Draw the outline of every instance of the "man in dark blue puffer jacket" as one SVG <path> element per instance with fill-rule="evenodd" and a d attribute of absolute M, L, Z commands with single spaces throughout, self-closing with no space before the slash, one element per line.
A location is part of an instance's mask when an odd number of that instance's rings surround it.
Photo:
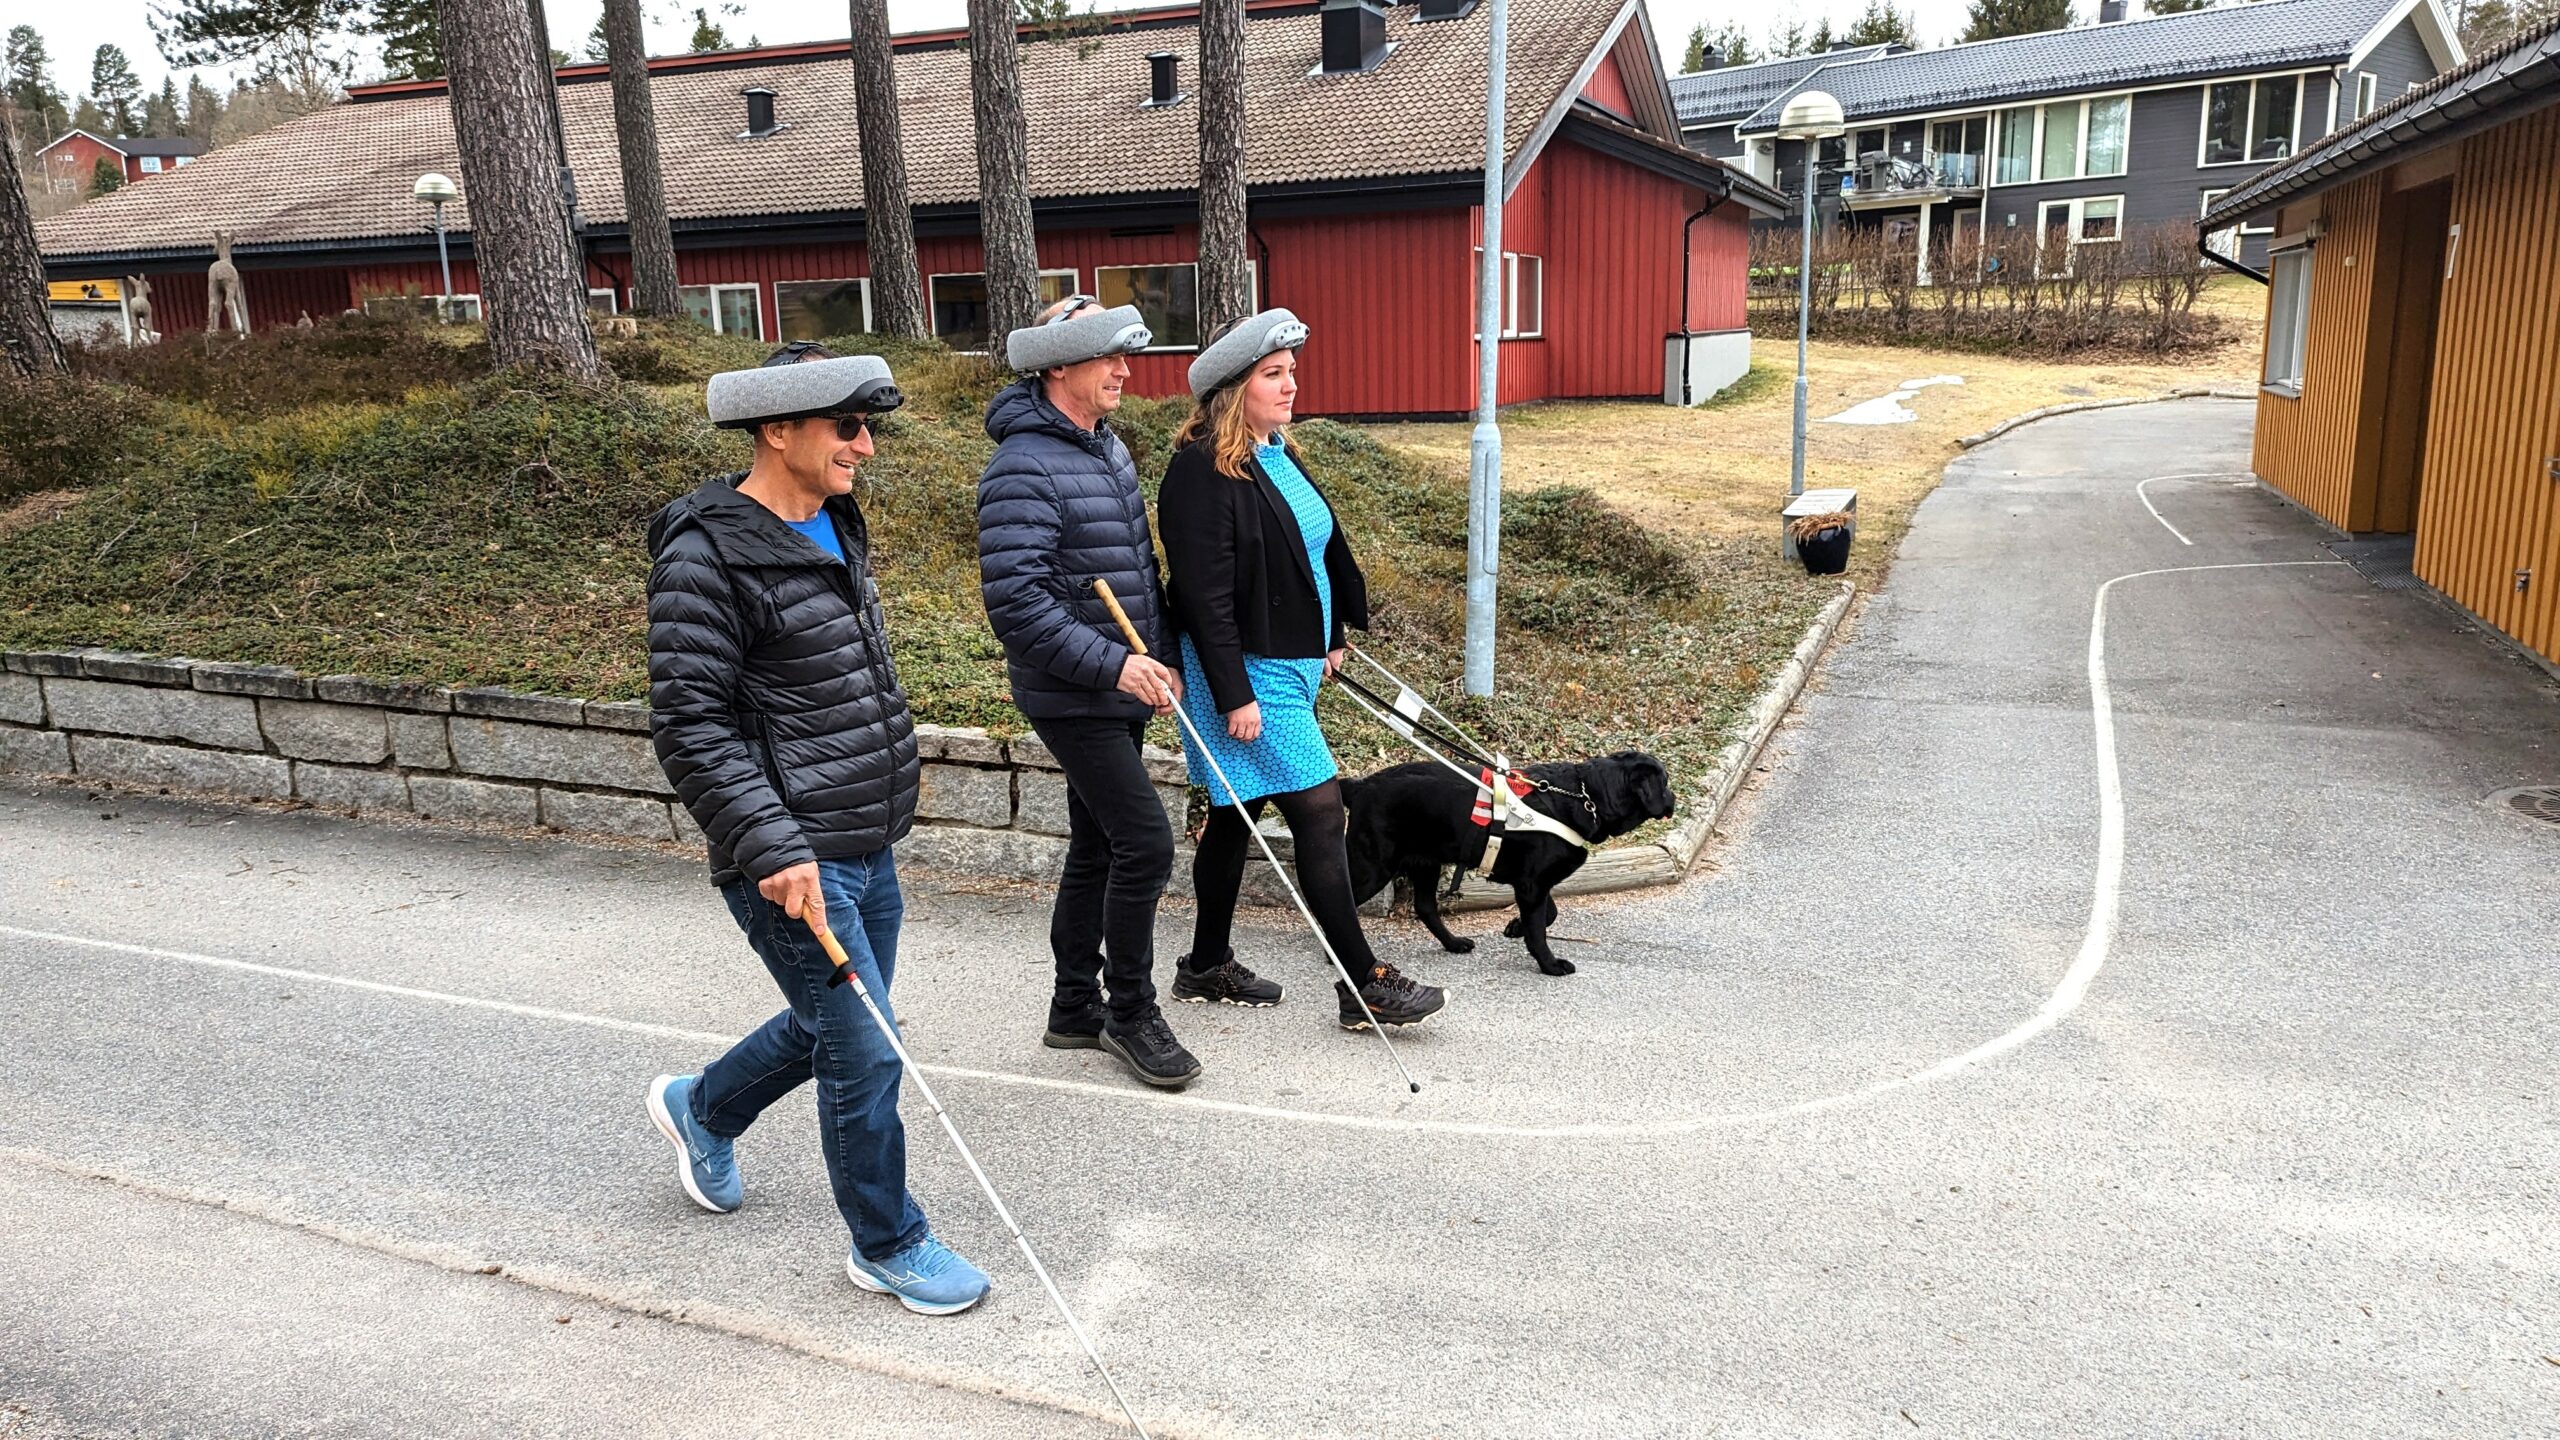
<path fill-rule="evenodd" d="M 1173 832 L 1142 760 L 1148 716 L 1170 712 L 1180 676 L 1128 647 L 1092 582 L 1106 580 L 1153 653 L 1167 652 L 1161 583 L 1134 461 L 1108 423 L 1130 369 L 1126 358 L 1152 339 L 1135 307 L 1102 308 L 1092 296 L 1073 296 L 1044 311 L 1040 322 L 1007 337 L 1007 359 L 1024 377 L 991 402 L 985 426 L 998 447 L 978 487 L 982 596 L 1005 655 L 1014 702 L 1065 771 L 1071 833 L 1050 929 L 1056 972 L 1044 1043 L 1054 1048 L 1099 1048 L 1115 1055 L 1144 1083 L 1178 1089 L 1197 1076 L 1201 1066 L 1172 1033 L 1157 1004 L 1152 955 L 1155 912 L 1173 863 Z M 1183 987 L 1182 997 L 1270 1005 L 1281 991 L 1232 961 Z"/>

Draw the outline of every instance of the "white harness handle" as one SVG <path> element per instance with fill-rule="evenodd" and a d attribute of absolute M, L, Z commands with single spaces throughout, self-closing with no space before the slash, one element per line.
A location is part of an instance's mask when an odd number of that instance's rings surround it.
<path fill-rule="evenodd" d="M 1484 855 L 1474 873 L 1489 873 L 1500 851 L 1502 839 L 1511 827 L 1544 833 L 1583 850 L 1591 843 L 1576 830 L 1524 803 L 1517 803 L 1508 782 L 1511 769 L 1505 756 L 1488 750 L 1460 725 L 1433 706 L 1400 677 L 1355 645 L 1348 652 L 1397 687 L 1389 709 L 1380 707 L 1356 691 L 1342 686 L 1340 691 L 1394 733 L 1400 735 L 1431 759 L 1465 780 L 1491 802 L 1492 825 Z M 1463 767 L 1418 735 L 1413 724 L 1426 715 L 1481 754 L 1491 754 L 1497 772 L 1489 785 L 1480 773 Z"/>

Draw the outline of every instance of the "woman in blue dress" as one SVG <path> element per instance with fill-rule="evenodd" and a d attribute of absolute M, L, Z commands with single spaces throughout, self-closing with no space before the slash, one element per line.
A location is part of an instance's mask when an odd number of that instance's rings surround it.
<path fill-rule="evenodd" d="M 1297 391 L 1296 362 L 1308 329 L 1288 311 L 1275 309 L 1241 320 L 1214 337 L 1188 371 L 1196 403 L 1159 493 L 1159 526 L 1168 564 L 1167 601 L 1180 644 L 1184 684 L 1179 702 L 1237 792 L 1232 797 L 1200 753 L 1188 756 L 1191 779 L 1209 790 L 1213 808 L 1194 861 L 1197 917 L 1193 947 L 1180 963 L 1172 994 L 1192 1000 L 1184 979 L 1232 964 L 1231 926 L 1252 835 L 1231 799 L 1256 815 L 1276 805 L 1291 830 L 1299 885 L 1326 938 L 1382 1025 L 1417 1024 L 1445 1005 L 1445 995 L 1377 959 L 1362 933 L 1350 883 L 1338 771 L 1314 713 L 1319 686 L 1345 658 L 1345 629 L 1367 627 L 1366 586 L 1333 513 L 1286 433 Z M 1337 980 L 1338 1015 L 1345 1029 L 1367 1026 L 1359 1000 Z"/>

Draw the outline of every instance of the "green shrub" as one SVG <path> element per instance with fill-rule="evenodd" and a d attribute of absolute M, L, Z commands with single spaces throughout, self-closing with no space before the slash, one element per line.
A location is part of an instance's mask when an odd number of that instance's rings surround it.
<path fill-rule="evenodd" d="M 0 502 L 44 490 L 73 487 L 147 463 L 154 426 L 153 408 L 148 397 L 71 376 L 48 375 L 26 380 L 0 380 Z"/>
<path fill-rule="evenodd" d="M 395 319 L 336 315 L 316 318 L 312 327 L 278 327 L 244 337 L 188 331 L 166 334 L 157 345 L 75 344 L 70 349 L 74 373 L 88 379 L 114 382 L 168 401 L 185 402 L 225 417 L 277 415 L 315 404 L 389 403 L 416 387 L 462 383 L 489 372 L 490 354 L 477 326 L 442 328 Z"/>

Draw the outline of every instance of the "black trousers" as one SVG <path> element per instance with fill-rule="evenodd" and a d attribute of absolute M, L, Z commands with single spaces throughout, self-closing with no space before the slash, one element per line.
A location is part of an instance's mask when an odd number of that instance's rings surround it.
<path fill-rule="evenodd" d="M 1145 1016 L 1157 1003 L 1153 972 L 1153 933 L 1158 903 L 1170 876 L 1175 850 L 1170 822 L 1142 761 L 1145 721 L 1096 718 L 1034 718 L 1032 728 L 1058 759 L 1069 786 L 1069 844 L 1054 906 L 1050 936 L 1056 969 L 1053 1006 L 1063 1012 L 1087 1007 L 1106 996 L 1112 1021 L 1123 1026 Z"/>
<path fill-rule="evenodd" d="M 1337 780 L 1329 780 L 1307 789 L 1246 801 L 1246 809 L 1258 818 L 1267 803 L 1278 808 L 1290 829 L 1299 886 L 1326 939 L 1354 980 L 1365 984 L 1378 962 L 1361 927 L 1349 877 L 1345 834 L 1346 815 Z M 1242 876 L 1254 840 L 1244 819 L 1231 804 L 1215 807 L 1195 852 L 1194 883 L 1197 908 L 1192 958 L 1196 965 L 1214 966 L 1227 956 Z"/>

